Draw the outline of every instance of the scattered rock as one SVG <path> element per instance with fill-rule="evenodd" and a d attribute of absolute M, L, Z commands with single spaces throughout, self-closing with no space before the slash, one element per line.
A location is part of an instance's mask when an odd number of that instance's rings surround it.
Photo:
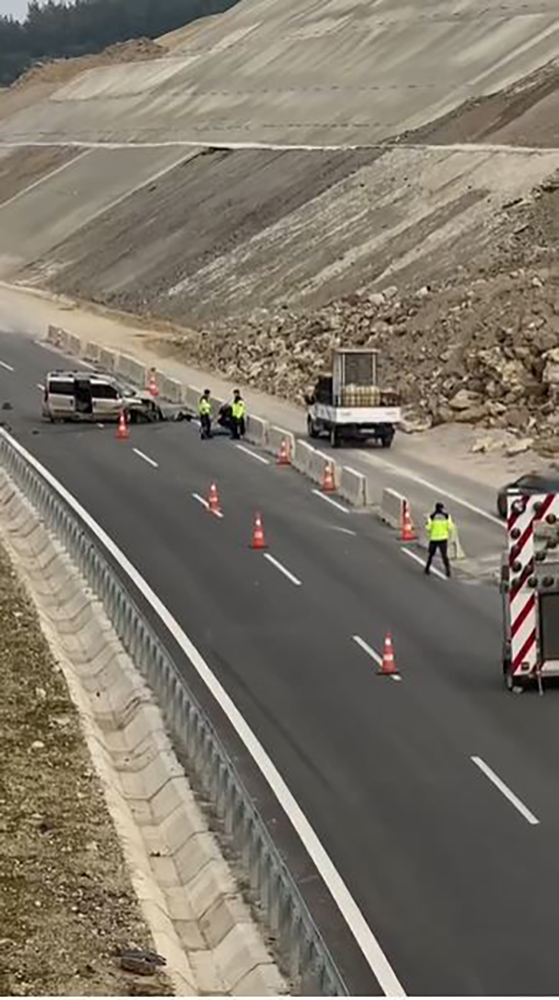
<path fill-rule="evenodd" d="M 405 433 L 410 434 L 419 433 L 427 431 L 432 428 L 432 422 L 429 418 L 423 419 L 414 419 L 403 417 L 398 429 Z"/>
<path fill-rule="evenodd" d="M 466 389 L 460 389 L 449 401 L 449 405 L 452 410 L 457 411 L 467 411 L 474 407 L 478 406 L 481 400 L 480 393 Z"/>
<path fill-rule="evenodd" d="M 506 455 L 509 457 L 513 457 L 526 452 L 532 448 L 534 444 L 534 438 L 523 438 L 509 444 L 506 449 Z"/>
<path fill-rule="evenodd" d="M 483 439 L 479 439 L 475 441 L 471 448 L 471 452 L 475 454 L 477 453 L 482 454 L 486 453 L 492 450 L 492 441 L 488 437 Z"/>
<path fill-rule="evenodd" d="M 165 958 L 154 952 L 133 949 L 120 952 L 118 956 L 120 963 L 122 969 L 137 975 L 150 976 L 155 974 L 159 968 L 164 967 L 167 963 Z"/>

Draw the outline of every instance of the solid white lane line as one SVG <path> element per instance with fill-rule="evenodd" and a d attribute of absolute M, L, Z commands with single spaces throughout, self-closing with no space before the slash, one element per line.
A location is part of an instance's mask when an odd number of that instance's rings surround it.
<path fill-rule="evenodd" d="M 269 465 L 270 464 L 269 460 L 262 456 L 254 452 L 250 449 L 241 444 L 237 444 L 236 448 L 241 451 L 265 465 Z"/>
<path fill-rule="evenodd" d="M 273 792 L 321 876 L 345 921 L 349 930 L 385 995 L 390 996 L 407 996 L 405 991 L 382 948 L 339 872 L 281 774 L 232 699 L 188 636 L 144 578 L 107 533 L 76 499 L 37 459 L 1 428 L 0 430 L 10 444 L 45 480 L 51 487 L 79 517 L 119 566 L 122 572 L 141 593 L 186 656 L 233 727 Z"/>
<path fill-rule="evenodd" d="M 159 464 L 137 448 L 133 448 L 133 452 L 140 458 L 154 468 L 159 468 Z"/>
<path fill-rule="evenodd" d="M 371 658 L 376 662 L 379 667 L 382 667 L 383 663 L 383 658 L 368 644 L 358 635 L 351 636 L 355 643 Z M 391 680 L 400 681 L 401 679 L 400 675 L 396 673 L 397 674 L 390 674 Z"/>
<path fill-rule="evenodd" d="M 338 526 L 330 525 L 330 530 L 336 531 L 353 537 L 357 537 L 357 532 L 350 529 Z"/>
<path fill-rule="evenodd" d="M 415 561 L 424 569 L 425 564 L 424 560 L 419 556 L 417 554 L 406 548 L 402 547 L 401 551 L 409 557 Z M 431 566 L 430 572 L 444 581 L 448 582 L 446 575 L 437 568 L 433 566 Z"/>
<path fill-rule="evenodd" d="M 0 361 L 0 367 L 1 367 L 6 370 L 13 373 L 15 369 L 10 365 L 2 361 Z"/>
<path fill-rule="evenodd" d="M 296 577 L 280 562 L 271 555 L 266 552 L 263 557 L 274 566 L 288 579 L 296 586 L 302 586 L 302 582 Z"/>
<path fill-rule="evenodd" d="M 44 392 L 44 385 L 37 383 L 37 386 L 36 386 L 40 391 Z"/>
<path fill-rule="evenodd" d="M 208 512 L 210 509 L 209 501 L 203 497 L 196 493 L 192 493 L 192 497 L 204 507 Z M 221 511 L 216 511 L 218 512 L 213 512 L 216 517 L 222 519 L 224 515 Z"/>
<path fill-rule="evenodd" d="M 507 526 L 495 516 L 473 504 L 410 471 L 378 458 L 375 458 L 370 460 L 373 466 L 376 464 L 384 467 L 403 477 L 413 481 L 431 490 L 435 493 L 441 495 L 465 508 L 505 530 Z"/>
<path fill-rule="evenodd" d="M 479 756 L 472 756 L 471 760 L 485 775 L 526 820 L 530 825 L 539 825 L 539 820 L 521 801 L 487 764 Z"/>
<path fill-rule="evenodd" d="M 344 513 L 348 514 L 350 513 L 349 509 L 345 507 L 341 504 L 332 498 L 317 489 L 313 489 L 312 492 L 314 495 L 325 501 L 337 509 Z"/>

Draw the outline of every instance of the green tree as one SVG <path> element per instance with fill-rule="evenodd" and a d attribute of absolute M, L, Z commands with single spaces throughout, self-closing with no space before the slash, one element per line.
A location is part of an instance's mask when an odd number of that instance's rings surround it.
<path fill-rule="evenodd" d="M 222 12 L 235 5 L 238 0 L 74 0 L 70 2 L 58 2 L 54 0 L 29 0 L 27 18 L 22 24 L 9 17 L 0 16 L 0 85 L 9 85 L 35 61 L 97 52 L 112 44 L 139 37 L 155 38 L 203 16 Z"/>

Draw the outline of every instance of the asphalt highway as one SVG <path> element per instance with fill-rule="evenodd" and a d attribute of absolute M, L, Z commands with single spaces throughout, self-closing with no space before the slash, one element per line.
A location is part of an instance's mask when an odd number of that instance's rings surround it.
<path fill-rule="evenodd" d="M 0 413 L 16 438 L 68 488 L 125 552 L 195 643 L 261 741 L 303 809 L 363 913 L 406 992 L 426 995 L 554 994 L 559 989 L 556 956 L 559 808 L 559 690 L 516 696 L 506 694 L 501 681 L 499 596 L 495 587 L 465 577 L 425 579 L 420 566 L 373 517 L 328 502 L 291 469 L 278 468 L 270 457 L 221 437 L 201 443 L 195 424 L 132 427 L 129 442 L 117 442 L 113 428 L 41 424 L 39 386 L 48 367 L 60 367 L 60 359 L 26 338 L 0 335 L 0 404 L 10 401 L 13 409 Z M 355 992 L 375 992 L 346 941 L 333 932 L 332 946 Z M 386 632 L 392 633 L 400 681 L 377 675 L 378 662 Z M 264 554 L 249 547 L 255 512 L 262 513 L 268 547 Z M 212 517 L 203 506 L 213 480 L 219 488 L 223 518 Z"/>

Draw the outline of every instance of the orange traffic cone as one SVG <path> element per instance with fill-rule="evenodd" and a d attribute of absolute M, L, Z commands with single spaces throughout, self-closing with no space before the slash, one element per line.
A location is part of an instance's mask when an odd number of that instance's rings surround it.
<path fill-rule="evenodd" d="M 152 397 L 158 397 L 159 393 L 156 370 L 152 368 L 150 371 L 148 383 L 148 391 Z"/>
<path fill-rule="evenodd" d="M 325 493 L 330 492 L 334 492 L 336 488 L 334 476 L 334 468 L 332 462 L 327 462 L 324 472 L 322 486 L 322 491 Z"/>
<path fill-rule="evenodd" d="M 407 542 L 414 541 L 418 538 L 417 537 L 408 501 L 404 500 L 402 504 L 401 536 L 401 541 Z"/>
<path fill-rule="evenodd" d="M 210 487 L 209 502 L 209 509 L 212 514 L 219 515 L 221 512 L 220 503 L 216 484 L 212 483 Z"/>
<path fill-rule="evenodd" d="M 125 413 L 124 411 L 121 411 L 118 424 L 116 435 L 117 440 L 127 440 L 130 435 Z"/>
<path fill-rule="evenodd" d="M 382 664 L 379 668 L 378 673 L 382 675 L 397 675 L 398 672 L 396 668 L 394 651 L 391 634 L 387 632 L 385 639 Z"/>
<path fill-rule="evenodd" d="M 263 550 L 266 546 L 263 528 L 262 518 L 260 514 L 256 514 L 254 524 L 252 539 L 251 548 L 257 550 Z"/>
<path fill-rule="evenodd" d="M 291 457 L 289 440 L 284 438 L 281 444 L 277 459 L 277 464 L 281 466 L 289 466 L 291 463 Z"/>

